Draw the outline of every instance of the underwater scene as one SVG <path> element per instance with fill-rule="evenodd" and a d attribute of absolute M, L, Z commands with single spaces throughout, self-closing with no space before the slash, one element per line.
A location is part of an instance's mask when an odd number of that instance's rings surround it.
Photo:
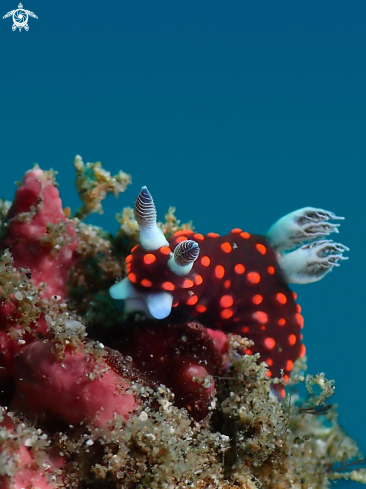
<path fill-rule="evenodd" d="M 348 5 L 339 1 L 303 4 L 263 2 L 122 2 L 112 5 L 82 1 L 71 8 L 42 2 L 20 5 L 6 0 L 0 30 L 3 47 L 2 88 L 0 211 L 0 489 L 104 488 L 109 489 L 292 489 L 355 488 L 366 482 L 364 346 L 366 339 L 362 310 L 364 285 L 363 229 L 366 110 L 365 4 L 359 0 Z"/>

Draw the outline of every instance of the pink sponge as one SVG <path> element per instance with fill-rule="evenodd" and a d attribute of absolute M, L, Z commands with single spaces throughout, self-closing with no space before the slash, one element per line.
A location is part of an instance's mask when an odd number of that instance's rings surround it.
<path fill-rule="evenodd" d="M 42 414 L 52 415 L 63 420 L 68 423 L 78 423 L 84 420 L 98 426 L 104 426 L 108 420 L 114 419 L 114 414 L 126 417 L 138 406 L 133 393 L 129 391 L 130 385 L 128 381 L 118 375 L 104 362 L 103 358 L 98 359 L 92 354 L 86 353 L 83 345 L 73 351 L 64 351 L 63 358 L 58 359 L 54 353 L 55 343 L 49 342 L 35 341 L 23 349 L 20 353 L 15 364 L 14 375 L 16 386 L 16 394 L 13 406 L 25 412 L 32 413 L 38 416 Z"/>
<path fill-rule="evenodd" d="M 65 216 L 62 210 L 62 206 L 58 191 L 53 182 L 52 175 L 37 168 L 26 173 L 16 193 L 14 201 L 9 211 L 6 232 L 0 243 L 0 249 L 9 248 L 14 260 L 14 266 L 30 269 L 33 281 L 37 285 L 42 282 L 46 284 L 44 296 L 49 297 L 53 295 L 65 296 L 66 290 L 66 284 L 70 268 L 74 264 L 76 257 L 75 253 L 76 241 L 74 228 Z"/>
<path fill-rule="evenodd" d="M 0 446 L 0 456 L 2 464 L 0 473 L 5 475 L 0 475 L 0 489 L 21 489 L 25 488 L 50 489 L 59 487 L 59 484 L 55 485 L 50 481 L 60 479 L 56 474 L 58 469 L 62 468 L 64 461 L 60 455 L 50 455 L 43 451 L 40 455 L 39 450 L 35 455 L 32 445 L 31 438 L 25 439 L 24 433 L 18 430 L 17 426 L 11 417 L 2 410 L 0 410 L 0 426 L 2 430 L 2 442 Z"/>
<path fill-rule="evenodd" d="M 65 296 L 69 271 L 77 258 L 75 250 L 77 243 L 74 227 L 63 213 L 61 200 L 51 174 L 36 168 L 27 172 L 16 192 L 15 199 L 9 211 L 7 220 L 2 227 L 6 231 L 0 241 L 0 250 L 9 249 L 13 259 L 13 267 L 18 268 L 29 269 L 27 276 L 33 280 L 33 284 L 37 287 L 43 282 L 46 288 L 40 290 L 40 295 L 44 297 L 51 297 L 52 295 Z M 12 368 L 14 356 L 39 333 L 46 334 L 47 330 L 43 315 L 35 322 L 28 323 L 28 332 L 17 322 L 23 318 L 19 302 L 24 294 L 13 284 L 13 290 L 8 288 L 8 284 L 0 285 L 0 383 L 7 382 L 12 373 Z"/>
<path fill-rule="evenodd" d="M 17 461 L 13 476 L 0 476 L 0 489 L 22 489 L 32 487 L 39 489 L 51 489 L 57 486 L 51 484 L 44 470 L 40 469 L 34 462 L 33 458 L 28 450 L 24 445 L 20 445 L 15 452 L 11 453 L 12 459 Z"/>
<path fill-rule="evenodd" d="M 146 321 L 140 324 L 124 322 L 126 326 L 122 329 L 117 326 L 101 339 L 104 343 L 121 353 L 125 357 L 130 356 L 135 366 L 145 373 L 158 384 L 163 384 L 171 389 L 175 396 L 175 405 L 186 408 L 192 417 L 198 421 L 204 418 L 210 411 L 215 389 L 214 376 L 222 374 L 224 358 L 219 348 L 224 349 L 224 339 L 220 338 L 220 346 L 218 346 L 205 328 L 197 322 L 159 323 Z M 110 362 L 110 351 L 106 359 L 117 372 L 123 373 L 122 369 L 114 368 L 114 362 Z"/>

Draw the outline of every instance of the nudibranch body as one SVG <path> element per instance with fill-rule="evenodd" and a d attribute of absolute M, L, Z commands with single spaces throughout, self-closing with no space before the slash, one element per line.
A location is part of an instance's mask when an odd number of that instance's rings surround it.
<path fill-rule="evenodd" d="M 309 207 L 294 212 L 279 220 L 268 232 L 266 236 L 252 235 L 240 229 L 234 229 L 224 237 L 212 232 L 204 236 L 189 230 L 178 231 L 168 241 L 156 224 L 156 211 L 151 195 L 144 186 L 135 203 L 135 214 L 140 230 L 141 245 L 136 246 L 126 259 L 128 276 L 110 288 L 112 298 L 125 300 L 125 312 L 142 312 L 157 319 L 163 319 L 170 314 L 172 307 L 191 317 L 196 317 L 203 325 L 229 333 L 239 334 L 253 340 L 255 345 L 245 353 L 261 353 L 261 360 L 267 363 L 270 377 L 281 377 L 280 370 L 284 369 L 286 376 L 291 372 L 294 361 L 305 353 L 305 347 L 301 344 L 303 320 L 300 306 L 295 303 L 296 296 L 289 287 L 287 283 L 310 283 L 321 279 L 344 258 L 342 253 L 349 248 L 322 238 L 332 232 L 338 232 L 338 225 L 327 222 L 332 219 L 340 219 L 330 212 Z M 307 241 L 311 242 L 291 251 L 289 251 Z"/>

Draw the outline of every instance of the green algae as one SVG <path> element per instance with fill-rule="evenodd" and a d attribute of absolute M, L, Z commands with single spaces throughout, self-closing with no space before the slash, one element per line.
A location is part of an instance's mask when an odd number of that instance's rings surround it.
<path fill-rule="evenodd" d="M 10 336 L 19 338 L 22 342 L 22 337 L 25 332 L 30 332 L 34 329 L 30 326 L 39 319 L 41 312 L 39 293 L 39 289 L 34 287 L 29 270 L 13 267 L 13 259 L 9 250 L 5 250 L 0 257 L 0 301 L 3 303 L 9 303 L 15 300 L 17 309 L 15 318 L 11 327 Z"/>
<path fill-rule="evenodd" d="M 4 199 L 0 199 L 0 227 L 2 226 L 5 220 L 8 213 L 9 209 L 11 205 L 11 201 L 8 201 Z"/>
<path fill-rule="evenodd" d="M 342 478 L 366 483 L 365 469 L 337 471 L 337 464 L 345 466 L 345 460 L 353 460 L 360 455 L 355 442 L 344 433 L 338 423 L 334 405 L 324 417 L 303 413 L 301 399 L 288 396 L 282 403 L 272 394 L 265 364 L 257 365 L 256 356 L 238 356 L 238 340 L 234 337 L 231 342 L 230 358 L 234 362 L 224 378 L 217 378 L 218 393 L 209 416 L 199 423 L 193 421 L 186 410 L 174 407 L 174 395 L 162 385 L 155 390 L 137 385 L 132 386 L 136 396 L 144 399 L 138 411 L 127 421 L 120 417 L 110 421 L 108 428 L 97 428 L 87 427 L 74 432 L 59 434 L 58 447 L 71 459 L 66 487 L 145 488 L 216 488 L 271 488 L 320 489 L 329 487 L 331 480 Z M 319 396 L 310 395 L 308 401 L 317 406 L 328 399 L 326 395 L 332 391 L 332 383 L 324 379 L 322 392 Z M 293 386 L 303 383 L 307 387 L 312 385 L 314 378 L 310 376 L 293 379 Z M 240 340 L 242 346 L 246 340 Z"/>

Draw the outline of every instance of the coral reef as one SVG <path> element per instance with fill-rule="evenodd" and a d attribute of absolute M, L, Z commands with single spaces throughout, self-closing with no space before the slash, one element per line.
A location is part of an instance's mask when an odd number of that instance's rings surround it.
<path fill-rule="evenodd" d="M 146 214 L 126 207 L 117 218 L 122 226 L 116 236 L 81 221 L 91 212 L 102 212 L 101 203 L 108 193 L 123 192 L 131 178 L 122 172 L 113 177 L 98 163 L 85 165 L 79 156 L 75 160 L 78 190 L 83 206 L 72 215 L 69 209 L 63 210 L 53 173 L 36 167 L 26 173 L 15 194 L 14 202 L 0 202 L 0 489 L 39 488 L 112 488 L 283 489 L 321 489 L 329 487 L 332 480 L 345 479 L 366 483 L 366 472 L 356 443 L 345 434 L 338 423 L 335 405 L 328 404 L 335 386 L 322 375 L 307 375 L 304 351 L 301 346 L 299 310 L 284 280 L 313 281 L 323 277 L 341 258 L 346 247 L 321 238 L 338 228 L 326 221 L 337 217 L 318 209 L 306 208 L 300 217 L 293 213 L 269 230 L 267 241 L 255 240 L 254 246 L 262 256 L 265 246 L 268 262 L 255 261 L 258 272 L 274 266 L 280 277 L 266 287 L 280 295 L 277 308 L 288 302 L 287 313 L 299 346 L 292 358 L 279 354 L 275 371 L 257 333 L 232 326 L 219 329 L 220 311 L 213 302 L 206 301 L 207 314 L 177 305 L 199 293 L 189 294 L 190 287 L 201 285 L 194 263 L 199 255 L 191 223 L 181 224 L 170 207 L 164 222 L 147 222 Z M 168 295 L 159 296 L 158 305 L 140 289 L 127 286 L 125 309 L 109 295 L 119 295 L 127 277 L 154 281 L 139 260 L 156 255 L 151 243 L 179 248 L 169 270 L 161 275 L 159 284 L 169 281 L 162 275 L 171 273 L 169 283 L 191 285 L 182 287 L 183 298 L 171 302 L 172 310 L 160 321 L 153 317 Z M 207 297 L 222 295 L 214 281 L 205 287 Z M 267 316 L 278 322 L 277 313 L 264 298 Z M 290 253 L 282 252 L 315 238 L 319 239 Z M 265 296 L 265 289 L 255 289 L 255 296 Z M 241 303 L 236 317 L 248 311 Z M 211 250 L 199 244 L 207 257 Z M 172 260 L 170 247 L 164 260 Z M 260 329 L 263 338 L 267 338 L 267 330 Z M 220 246 L 229 241 L 214 241 Z M 141 230 L 147 223 L 147 233 Z M 276 341 L 282 341 L 278 331 Z"/>

